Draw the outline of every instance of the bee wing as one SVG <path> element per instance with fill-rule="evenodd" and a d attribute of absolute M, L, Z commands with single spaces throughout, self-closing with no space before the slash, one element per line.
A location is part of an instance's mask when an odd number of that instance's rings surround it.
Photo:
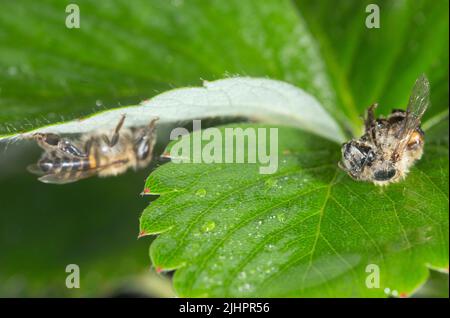
<path fill-rule="evenodd" d="M 424 114 L 430 103 L 430 97 L 429 99 L 430 91 L 430 84 L 426 76 L 423 73 L 416 81 L 412 91 L 406 112 L 406 116 L 405 127 L 406 127 L 405 134 L 406 135 L 419 126 L 421 118 Z"/>
<path fill-rule="evenodd" d="M 34 169 L 38 174 L 44 175 L 37 179 L 44 183 L 60 184 L 64 184 L 76 182 L 76 181 L 97 175 L 101 171 L 113 165 L 126 163 L 128 161 L 120 160 L 121 161 L 116 161 L 107 165 L 102 166 L 82 171 L 77 171 L 71 175 L 71 172 L 67 172 L 55 174 L 46 174 L 37 166 L 37 171 L 34 164 L 30 168 L 32 173 Z"/>
<path fill-rule="evenodd" d="M 93 170 L 82 171 L 75 173 L 77 174 L 71 175 L 67 175 L 67 173 L 55 174 L 49 174 L 41 176 L 38 180 L 44 183 L 59 184 L 63 184 L 72 183 L 85 178 L 91 177 L 97 174 L 101 169 L 91 169 Z"/>
<path fill-rule="evenodd" d="M 430 103 L 429 94 L 430 96 L 430 85 L 428 79 L 423 73 L 416 81 L 411 94 L 407 108 L 406 112 L 406 116 L 403 122 L 403 126 L 400 130 L 398 136 L 398 143 L 396 146 L 392 156 L 394 161 L 399 158 L 399 154 L 403 152 L 410 139 L 411 135 L 420 124 L 421 119 L 423 115 L 428 107 Z"/>

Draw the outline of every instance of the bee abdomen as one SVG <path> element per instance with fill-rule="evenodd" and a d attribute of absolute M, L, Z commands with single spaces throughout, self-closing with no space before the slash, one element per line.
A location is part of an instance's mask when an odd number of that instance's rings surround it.
<path fill-rule="evenodd" d="M 45 158 L 38 162 L 39 167 L 43 172 L 55 174 L 73 171 L 85 171 L 90 168 L 89 161 L 83 158 L 69 158 L 65 157 L 61 158 L 58 157 L 54 158 Z"/>

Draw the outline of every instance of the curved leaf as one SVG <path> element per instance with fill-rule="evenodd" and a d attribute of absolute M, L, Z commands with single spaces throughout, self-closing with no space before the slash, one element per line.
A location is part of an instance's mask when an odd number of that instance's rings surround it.
<path fill-rule="evenodd" d="M 244 78 L 237 77 L 210 82 L 205 82 L 203 88 L 184 88 L 172 90 L 161 94 L 136 106 L 124 107 L 102 112 L 84 119 L 80 119 L 61 124 L 51 125 L 17 135 L 8 136 L 4 139 L 26 138 L 35 132 L 68 134 L 85 133 L 100 129 L 114 129 L 122 115 L 126 115 L 124 126 L 136 127 L 148 124 L 152 118 L 159 117 L 159 123 L 173 123 L 188 120 L 215 117 L 246 117 L 257 120 L 273 123 L 289 122 L 292 126 L 304 129 L 338 142 L 346 139 L 336 122 L 323 108 L 316 99 L 302 90 L 284 82 L 266 79 Z"/>

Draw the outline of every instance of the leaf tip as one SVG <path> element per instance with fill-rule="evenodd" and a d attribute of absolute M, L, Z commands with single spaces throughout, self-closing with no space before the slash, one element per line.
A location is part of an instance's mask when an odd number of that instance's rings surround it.
<path fill-rule="evenodd" d="M 165 152 L 160 155 L 161 158 L 166 159 L 170 159 L 172 158 L 170 152 L 166 152 L 168 151 Z"/>
<path fill-rule="evenodd" d="M 145 231 L 145 230 L 141 230 L 138 235 L 137 237 L 138 239 L 145 236 L 149 235 L 150 234 Z"/>

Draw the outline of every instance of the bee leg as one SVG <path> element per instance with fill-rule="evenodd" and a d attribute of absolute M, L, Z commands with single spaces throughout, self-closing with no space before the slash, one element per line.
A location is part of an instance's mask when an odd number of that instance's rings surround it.
<path fill-rule="evenodd" d="M 35 133 L 33 136 L 39 146 L 45 150 L 49 152 L 56 151 L 64 155 L 67 155 L 73 157 L 86 157 L 86 154 L 70 141 L 56 134 L 50 133 Z"/>
<path fill-rule="evenodd" d="M 155 117 L 149 122 L 148 126 L 142 127 L 136 130 L 135 131 L 135 145 L 134 145 L 137 157 L 139 161 L 138 167 L 145 167 L 150 161 L 152 157 L 153 153 L 153 149 L 155 145 L 156 141 L 156 132 L 155 134 L 156 127 L 156 123 L 159 119 L 159 117 Z"/>
<path fill-rule="evenodd" d="M 148 135 L 152 134 L 153 136 L 153 133 L 155 130 L 156 123 L 159 119 L 159 117 L 156 117 L 152 119 L 148 125 L 147 129 L 147 133 Z"/>
<path fill-rule="evenodd" d="M 116 127 L 114 130 L 114 131 L 112 136 L 110 140 L 106 135 L 103 135 L 103 138 L 105 142 L 110 146 L 108 147 L 114 147 L 117 143 L 119 139 L 120 135 L 120 131 L 124 123 L 126 116 L 127 115 L 123 114 Z"/>
<path fill-rule="evenodd" d="M 86 141 L 84 145 L 84 149 L 86 156 L 90 156 L 89 155 L 91 152 L 91 148 L 93 143 L 93 139 L 92 137 L 90 138 Z"/>
<path fill-rule="evenodd" d="M 375 117 L 375 109 L 376 109 L 378 105 L 376 102 L 369 107 L 367 111 L 367 115 L 365 121 L 365 125 L 366 131 L 368 131 L 373 128 L 376 124 Z"/>
<path fill-rule="evenodd" d="M 375 103 L 369 107 L 367 111 L 367 115 L 365 121 L 365 127 L 366 133 L 368 133 L 373 143 L 376 144 L 376 128 L 375 109 L 379 106 L 377 105 L 379 104 Z"/>
<path fill-rule="evenodd" d="M 145 128 L 144 132 L 144 136 L 148 139 L 151 146 L 152 149 L 156 141 L 156 134 L 154 133 L 156 128 L 156 123 L 159 119 L 159 117 L 155 117 L 150 121 L 149 125 Z"/>
<path fill-rule="evenodd" d="M 137 137 L 135 141 L 136 145 L 138 145 L 145 141 L 150 141 L 150 144 L 153 144 L 156 140 L 155 132 L 156 124 L 156 123 L 159 119 L 159 117 L 155 117 L 149 122 L 148 126 L 142 127 L 139 128 L 135 130 L 135 134 Z"/>

